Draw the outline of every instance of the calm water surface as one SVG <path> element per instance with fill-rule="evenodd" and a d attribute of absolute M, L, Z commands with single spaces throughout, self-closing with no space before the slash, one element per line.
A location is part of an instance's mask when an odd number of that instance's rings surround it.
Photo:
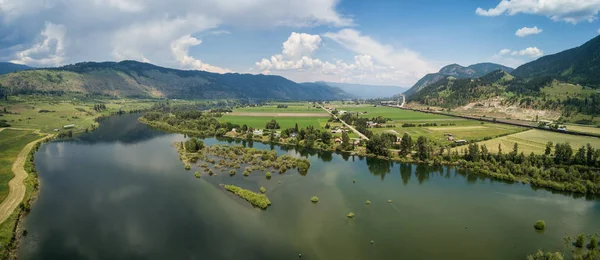
<path fill-rule="evenodd" d="M 468 175 L 446 167 L 436 168 L 328 153 L 302 152 L 256 143 L 252 145 L 257 148 L 274 149 L 279 153 L 307 157 L 311 163 L 310 171 L 304 176 L 293 170 L 266 180 L 263 172 L 254 172 L 246 178 L 240 172 L 231 178 L 226 170 L 213 177 L 204 175 L 199 180 L 192 176 L 197 167 L 185 171 L 171 143 L 185 139 L 183 135 L 162 133 L 138 123 L 136 114 L 105 119 L 98 130 L 73 141 L 60 141 L 44 144 L 35 157 L 42 187 L 39 197 L 25 223 L 28 234 L 22 241 L 19 256 L 23 259 L 297 259 L 300 252 L 303 259 L 522 259 L 539 248 L 557 250 L 563 248 L 563 236 L 600 232 L 600 200 L 556 194 L 543 190 L 534 190 L 527 185 L 503 183 Z M 234 184 L 256 191 L 263 185 L 272 204 L 266 211 L 252 208 L 249 204 L 220 188 L 219 183 Z M 532 226 L 537 219 L 544 219 L 548 229 L 540 234 Z M 206 139 L 207 144 L 228 143 L 214 139 Z M 318 196 L 320 200 L 316 205 L 310 202 L 311 196 Z M 350 211 L 357 215 L 353 220 L 345 217 Z"/>

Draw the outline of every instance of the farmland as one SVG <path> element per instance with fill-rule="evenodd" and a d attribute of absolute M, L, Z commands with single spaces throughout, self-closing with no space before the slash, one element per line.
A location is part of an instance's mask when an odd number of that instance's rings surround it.
<path fill-rule="evenodd" d="M 385 123 L 386 127 L 369 129 L 375 133 L 384 133 L 382 132 L 394 133 L 401 136 L 405 133 L 415 137 L 424 136 L 439 145 L 450 145 L 452 142 L 448 140 L 448 135 L 452 135 L 455 140 L 477 141 L 514 133 L 525 130 L 525 128 L 501 124 L 489 123 L 484 123 L 477 121 L 436 114 L 425 113 L 389 107 L 376 107 L 364 105 L 354 106 L 338 106 L 334 105 L 338 110 L 342 110 L 354 113 L 361 113 L 359 117 L 370 118 L 380 116 L 392 120 Z M 402 124 L 412 124 L 415 126 L 403 127 Z"/>
<path fill-rule="evenodd" d="M 594 147 L 600 147 L 600 139 L 591 137 L 564 134 L 540 130 L 533 129 L 527 131 L 498 138 L 481 142 L 478 144 L 482 145 L 485 144 L 489 151 L 493 153 L 497 153 L 499 144 L 501 145 L 503 152 L 507 152 L 511 151 L 515 143 L 518 143 L 519 151 L 527 155 L 528 155 L 532 152 L 536 154 L 543 154 L 547 143 L 549 140 L 555 144 L 568 142 L 572 146 L 574 150 L 589 143 Z"/>
<path fill-rule="evenodd" d="M 13 178 L 12 165 L 17 156 L 26 144 L 40 138 L 40 135 L 30 132 L 32 131 L 20 130 L 5 129 L 0 132 L 0 202 L 4 200 L 9 193 L 8 182 Z"/>

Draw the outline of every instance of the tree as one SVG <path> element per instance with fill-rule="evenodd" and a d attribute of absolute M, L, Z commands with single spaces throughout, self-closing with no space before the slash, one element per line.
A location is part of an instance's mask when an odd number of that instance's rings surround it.
<path fill-rule="evenodd" d="M 545 155 L 550 156 L 552 151 L 553 143 L 550 141 L 546 144 Z"/>
<path fill-rule="evenodd" d="M 400 155 L 404 157 L 412 152 L 413 145 L 413 141 L 411 136 L 407 133 L 404 133 L 400 146 Z"/>
<path fill-rule="evenodd" d="M 427 138 L 423 136 L 420 136 L 417 140 L 416 146 L 417 150 L 417 157 L 421 160 L 425 160 L 429 159 L 430 155 L 429 154 L 429 144 Z"/>
<path fill-rule="evenodd" d="M 479 161 L 481 157 L 480 151 L 479 149 L 479 145 L 475 143 L 471 144 L 470 145 L 469 143 L 467 160 L 474 161 Z"/>
<path fill-rule="evenodd" d="M 350 139 L 349 136 L 345 130 L 342 134 L 342 149 L 346 150 L 347 149 L 349 148 Z"/>
<path fill-rule="evenodd" d="M 197 138 L 193 137 L 192 137 L 184 143 L 184 146 L 187 152 L 194 153 L 204 148 L 204 144 L 202 140 L 198 140 Z"/>
<path fill-rule="evenodd" d="M 575 164 L 584 165 L 587 163 L 586 154 L 586 148 L 583 146 L 579 148 L 574 157 L 574 162 Z"/>
<path fill-rule="evenodd" d="M 332 143 L 331 142 L 332 137 L 331 133 L 327 131 L 323 131 L 322 133 L 321 131 L 321 136 L 320 136 L 323 143 L 328 144 Z"/>
<path fill-rule="evenodd" d="M 389 152 L 388 148 L 389 148 L 391 144 L 388 138 L 385 137 L 381 135 L 375 135 L 367 141 L 366 147 L 367 153 L 369 153 L 381 156 L 388 156 Z"/>
<path fill-rule="evenodd" d="M 280 129 L 280 127 L 276 120 L 273 119 L 267 123 L 265 127 L 265 129 Z"/>
<path fill-rule="evenodd" d="M 299 133 L 299 128 L 297 122 L 295 125 L 294 131 L 295 129 L 295 133 Z"/>
<path fill-rule="evenodd" d="M 575 246 L 580 248 L 584 247 L 585 243 L 585 235 L 586 234 L 582 233 L 577 237 L 575 244 Z"/>
<path fill-rule="evenodd" d="M 244 132 L 248 131 L 248 127 L 245 123 L 241 128 L 241 131 Z"/>

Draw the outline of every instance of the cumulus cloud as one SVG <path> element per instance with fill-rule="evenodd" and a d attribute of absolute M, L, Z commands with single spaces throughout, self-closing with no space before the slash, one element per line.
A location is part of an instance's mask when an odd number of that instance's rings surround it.
<path fill-rule="evenodd" d="M 172 66 L 180 63 L 171 51 L 171 43 L 179 39 L 184 35 L 201 35 L 205 33 L 222 34 L 227 33 L 219 27 L 246 28 L 258 29 L 279 26 L 310 26 L 314 25 L 347 26 L 354 24 L 352 19 L 345 17 L 335 10 L 339 0 L 263 0 L 259 1 L 237 0 L 222 1 L 218 0 L 173 0 L 169 1 L 149 0 L 0 0 L 0 34 L 3 41 L 0 42 L 0 57 L 7 56 L 27 64 L 51 64 L 56 65 L 86 60 L 133 59 L 139 60 L 145 57 L 166 66 Z M 61 26 L 66 33 L 61 41 L 68 44 L 69 48 L 62 49 L 62 53 L 48 53 L 48 56 L 33 59 L 19 58 L 21 54 L 33 53 L 29 49 L 39 48 L 40 38 L 47 37 L 39 33 L 46 30 L 46 22 Z"/>
<path fill-rule="evenodd" d="M 517 67 L 522 64 L 533 59 L 538 58 L 544 55 L 544 52 L 536 47 L 528 47 L 522 50 L 518 50 L 502 49 L 496 54 L 492 56 L 492 60 L 499 63 L 512 67 Z"/>
<path fill-rule="evenodd" d="M 562 21 L 575 24 L 582 21 L 586 21 L 591 22 L 595 20 L 600 9 L 600 0 L 502 0 L 497 6 L 486 10 L 480 7 L 476 9 L 476 14 L 483 16 L 499 16 L 504 14 L 509 15 L 515 15 L 519 13 L 541 15 L 546 16 L 555 21 Z"/>
<path fill-rule="evenodd" d="M 258 70 L 264 73 L 270 73 L 274 71 L 300 81 L 305 78 L 322 80 L 377 84 L 410 85 L 427 73 L 436 70 L 416 53 L 407 49 L 396 49 L 391 46 L 382 44 L 352 29 L 344 29 L 337 32 L 325 33 L 324 37 L 338 43 L 355 54 L 351 62 L 340 60 L 324 61 L 313 56 L 323 43 L 323 37 L 316 35 L 293 33 L 283 44 L 281 54 L 276 54 L 268 58 L 264 58 L 255 64 Z"/>
<path fill-rule="evenodd" d="M 531 35 L 539 34 L 544 31 L 536 26 L 532 27 L 525 27 L 518 29 L 515 33 L 515 35 L 519 37 L 523 37 Z"/>
<path fill-rule="evenodd" d="M 50 23 L 46 23 L 45 28 L 40 34 L 41 40 L 29 48 L 18 52 L 15 54 L 16 58 L 10 62 L 21 64 L 25 64 L 37 66 L 56 66 L 61 64 L 65 58 L 65 40 L 66 30 L 64 26 Z"/>
<path fill-rule="evenodd" d="M 194 46 L 201 45 L 202 41 L 189 35 L 186 35 L 172 42 L 171 47 L 172 52 L 176 59 L 180 64 L 181 68 L 189 69 L 200 70 L 219 73 L 224 73 L 231 72 L 230 70 L 204 63 L 200 60 L 192 57 L 188 54 L 189 47 Z"/>

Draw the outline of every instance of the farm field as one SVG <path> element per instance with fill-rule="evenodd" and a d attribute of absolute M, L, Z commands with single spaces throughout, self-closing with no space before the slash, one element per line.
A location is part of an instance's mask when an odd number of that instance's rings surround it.
<path fill-rule="evenodd" d="M 225 115 L 218 119 L 222 122 L 229 122 L 241 125 L 245 124 L 249 127 L 259 129 L 263 129 L 268 122 L 273 119 L 277 121 L 281 128 L 281 130 L 295 127 L 295 123 L 301 128 L 309 126 L 313 126 L 317 128 L 324 127 L 327 123 L 329 117 L 297 117 L 275 116 L 243 116 L 229 115 Z"/>
<path fill-rule="evenodd" d="M 13 163 L 19 153 L 28 143 L 40 138 L 41 136 L 30 131 L 22 130 L 5 129 L 0 132 L 0 202 L 5 199 L 9 192 L 8 183 L 14 176 L 12 169 Z"/>
<path fill-rule="evenodd" d="M 19 97 L 11 97 L 10 101 L 0 101 L 0 110 L 6 109 L 9 113 L 4 113 L 0 114 L 0 119 L 6 120 L 8 124 L 15 128 L 38 129 L 46 133 L 52 132 L 55 129 L 62 129 L 64 125 L 75 124 L 74 132 L 83 131 L 95 123 L 94 119 L 100 116 L 106 115 L 121 110 L 126 111 L 144 109 L 151 107 L 155 102 L 144 100 L 131 100 L 125 99 L 113 100 L 109 99 L 91 100 L 81 100 L 74 98 L 61 98 L 29 97 L 22 99 Z M 94 110 L 94 105 L 104 104 L 107 109 L 100 112 Z"/>
<path fill-rule="evenodd" d="M 322 114 L 327 116 L 327 112 L 323 110 L 319 107 L 315 107 L 308 103 L 280 103 L 280 105 L 287 105 L 287 108 L 277 108 L 277 104 L 272 104 L 261 106 L 252 107 L 236 108 L 233 113 L 299 113 Z"/>
<path fill-rule="evenodd" d="M 407 133 L 413 137 L 424 136 L 439 145 L 450 145 L 453 141 L 449 141 L 447 135 L 452 134 L 454 140 L 459 140 L 476 141 L 519 132 L 525 130 L 525 128 L 502 124 L 497 124 L 472 120 L 436 114 L 432 114 L 381 106 L 376 107 L 363 105 L 355 106 L 349 106 L 334 106 L 339 110 L 343 110 L 351 112 L 368 112 L 365 114 L 361 114 L 360 117 L 371 118 L 379 116 L 392 119 L 384 125 L 392 125 L 395 127 L 377 128 L 370 128 L 375 133 L 394 133 L 401 136 Z M 414 127 L 402 127 L 404 123 L 418 125 Z M 420 124 L 435 124 L 434 126 L 417 126 Z"/>
<path fill-rule="evenodd" d="M 600 139 L 591 137 L 571 135 L 534 129 L 527 131 L 485 141 L 478 143 L 481 145 L 485 144 L 490 152 L 494 153 L 498 153 L 498 145 L 500 144 L 504 153 L 511 151 L 515 143 L 518 143 L 519 152 L 524 152 L 527 156 L 532 152 L 536 154 L 544 154 L 547 142 L 550 141 L 555 144 L 569 142 L 574 151 L 574 152 L 582 146 L 586 146 L 589 142 L 594 147 L 600 147 Z M 454 148 L 458 150 L 462 148 Z"/>
<path fill-rule="evenodd" d="M 566 125 L 569 132 L 570 131 L 586 133 L 600 134 L 600 127 L 585 126 L 577 125 Z"/>

